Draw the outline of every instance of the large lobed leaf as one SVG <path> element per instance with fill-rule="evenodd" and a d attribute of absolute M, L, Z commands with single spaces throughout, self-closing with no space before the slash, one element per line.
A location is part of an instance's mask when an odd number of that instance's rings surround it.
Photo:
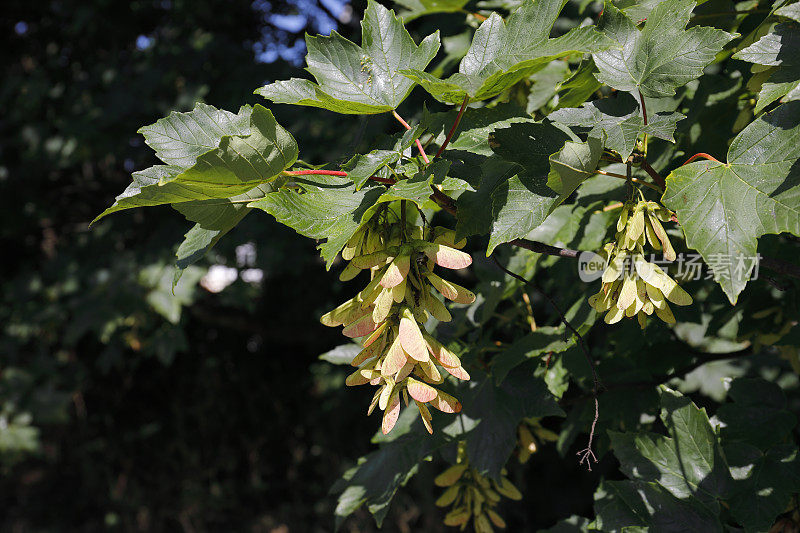
<path fill-rule="evenodd" d="M 599 72 L 596 76 L 598 80 L 616 89 L 629 92 L 640 91 L 644 96 L 657 98 L 673 96 L 676 89 L 701 76 L 704 68 L 714 60 L 715 56 L 735 35 L 714 28 L 697 26 L 685 30 L 696 2 L 689 0 L 666 0 L 660 3 L 650 12 L 643 30 L 638 29 L 636 23 L 611 2 L 607 0 L 598 26 L 604 34 L 619 45 L 592 54 Z"/>
<path fill-rule="evenodd" d="M 372 114 L 390 111 L 397 108 L 414 86 L 413 82 L 398 72 L 404 69 L 424 70 L 439 50 L 439 32 L 430 35 L 417 45 L 394 13 L 373 0 L 369 0 L 362 24 L 362 45 L 358 46 L 334 31 L 330 36 L 306 36 L 308 70 L 318 82 L 295 78 L 266 85 L 254 92 L 274 102 L 317 107 L 344 114 Z"/>
<path fill-rule="evenodd" d="M 677 498 L 684 499 L 692 496 L 716 513 L 719 511 L 717 500 L 726 497 L 730 486 L 730 476 L 714 431 L 704 410 L 697 408 L 688 398 L 665 388 L 662 392 L 662 420 L 670 433 L 669 437 L 651 433 L 610 433 L 614 453 L 620 461 L 622 471 L 632 479 L 656 482 Z"/>
<path fill-rule="evenodd" d="M 478 101 L 492 97 L 544 67 L 554 59 L 577 53 L 595 52 L 609 47 L 614 43 L 591 27 L 576 28 L 557 38 L 550 38 L 550 32 L 564 4 L 561 0 L 527 0 L 504 21 L 496 12 L 485 20 L 475 33 L 471 46 L 459 66 L 459 72 L 443 80 L 417 69 L 407 69 L 402 72 L 418 83 L 436 99 L 445 103 L 462 103 L 468 96 L 470 101 Z"/>
<path fill-rule="evenodd" d="M 789 232 L 800 236 L 800 168 L 797 163 L 800 153 L 800 102 L 789 102 L 750 124 L 735 138 L 728 152 L 727 164 L 701 160 L 679 168 L 667 177 L 663 203 L 676 212 L 686 237 L 687 246 L 697 250 L 709 265 L 715 266 L 715 278 L 734 305 L 751 276 L 750 268 L 757 255 L 757 238 L 763 235 Z"/>
<path fill-rule="evenodd" d="M 279 173 L 293 164 L 297 157 L 297 146 L 292 136 L 277 123 L 271 113 L 261 106 L 243 106 L 236 115 L 199 102 L 191 112 L 175 113 L 139 130 L 146 142 L 166 165 L 158 165 L 133 174 L 133 182 L 96 221 L 108 214 L 133 207 L 158 205 L 168 203 L 196 224 L 186 235 L 177 252 L 178 273 L 201 258 L 221 237 L 239 223 L 251 211 L 245 203 L 275 190 Z"/>
<path fill-rule="evenodd" d="M 734 58 L 765 66 L 774 67 L 774 71 L 762 85 L 755 108 L 756 114 L 780 97 L 784 102 L 800 99 L 800 24 L 793 22 L 778 24 L 772 31 L 750 46 L 734 54 Z M 777 10 L 788 16 L 793 12 L 786 9 L 791 8 L 796 11 L 800 10 L 796 7 L 800 3 Z"/>
<path fill-rule="evenodd" d="M 665 531 L 722 531 L 720 518 L 729 512 L 745 531 L 766 531 L 785 508 L 793 493 L 800 489 L 800 461 L 796 445 L 783 443 L 785 435 L 795 426 L 795 419 L 785 408 L 786 402 L 780 387 L 761 379 L 736 379 L 731 385 L 729 395 L 735 402 L 722 405 L 717 414 L 722 431 L 717 434 L 703 408 L 699 409 L 687 398 L 662 386 L 661 418 L 669 436 L 652 433 L 610 433 L 612 448 L 621 465 L 621 470 L 632 480 L 605 482 L 595 496 L 596 528 L 613 531 L 628 528 Z M 767 429 L 768 421 L 776 425 Z"/>
<path fill-rule="evenodd" d="M 257 186 L 272 180 L 295 162 L 298 153 L 296 143 L 290 134 L 276 122 L 271 112 L 261 106 L 255 106 L 249 114 L 249 135 L 224 135 L 220 137 L 218 146 L 204 152 L 190 166 L 168 165 L 158 165 L 133 174 L 133 182 L 116 200 L 114 204 L 97 217 L 95 221 L 111 213 L 129 208 L 227 198 L 245 193 Z M 162 129 L 155 130 L 144 128 L 147 142 L 164 156 L 165 162 L 189 161 L 191 154 L 199 151 L 203 138 L 196 144 L 187 143 L 185 138 L 165 136 Z M 164 120 L 181 121 L 181 114 L 174 114 Z M 189 131 L 196 133 L 204 126 L 196 123 Z M 220 114 L 229 126 L 230 117 Z"/>

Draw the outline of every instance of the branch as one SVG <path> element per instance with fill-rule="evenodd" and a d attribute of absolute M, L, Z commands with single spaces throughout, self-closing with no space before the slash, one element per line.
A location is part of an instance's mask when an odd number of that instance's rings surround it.
<path fill-rule="evenodd" d="M 430 161 L 426 154 L 422 145 L 418 138 L 414 140 L 421 156 L 426 164 L 430 164 Z M 406 130 L 410 130 L 411 126 L 395 111 L 397 110 L 392 110 L 393 116 L 404 126 Z"/>
<path fill-rule="evenodd" d="M 643 160 L 639 166 L 648 173 L 652 177 L 654 181 L 660 188 L 663 193 L 666 187 L 665 179 L 656 171 L 651 166 L 646 160 Z"/>
<path fill-rule="evenodd" d="M 664 188 L 637 178 L 630 178 L 631 181 L 638 184 L 655 190 L 661 193 L 664 193 Z M 615 173 L 605 171 L 597 168 L 594 172 L 598 174 L 605 175 L 618 178 L 627 180 L 629 178 L 627 176 Z"/>
<path fill-rule="evenodd" d="M 459 124 L 467 106 L 469 102 L 469 96 L 467 95 L 464 99 L 460 109 L 452 126 L 444 142 L 435 155 L 434 154 L 434 159 L 441 155 L 441 154 L 446 148 L 454 134 Z"/>
<path fill-rule="evenodd" d="M 496 256 L 492 255 L 492 259 L 497 266 L 508 275 L 531 287 L 545 297 L 560 317 L 561 322 L 575 335 L 587 361 L 589 364 L 592 372 L 593 384 L 592 395 L 594 402 L 595 412 L 588 439 L 587 447 L 576 454 L 582 457 L 578 464 L 586 464 L 589 471 L 593 470 L 591 466 L 592 462 L 596 463 L 597 459 L 593 451 L 593 441 L 595 434 L 596 427 L 599 417 L 599 403 L 598 398 L 600 386 L 600 381 L 596 371 L 594 361 L 586 345 L 582 335 L 574 328 L 553 298 L 536 284 L 532 280 L 528 280 L 506 268 L 497 260 Z"/>
<path fill-rule="evenodd" d="M 570 258 L 576 258 L 583 252 L 576 250 L 561 248 L 536 241 L 525 239 L 514 239 L 507 244 L 519 247 L 541 254 Z"/>
<path fill-rule="evenodd" d="M 507 243 L 508 245 L 520 247 L 536 253 L 574 259 L 578 257 L 584 251 L 558 247 L 539 242 L 526 239 L 516 239 Z M 800 266 L 779 259 L 761 256 L 760 262 L 765 268 L 786 276 L 800 279 Z M 454 200 L 438 189 L 434 187 L 430 199 L 451 215 L 457 218 L 457 206 Z M 346 177 L 348 172 L 327 170 L 296 170 L 294 171 L 284 171 L 285 175 L 293 176 L 308 175 L 330 175 Z M 389 185 L 395 184 L 395 179 L 372 176 L 370 180 Z M 702 156 L 707 154 L 698 154 Z"/>
<path fill-rule="evenodd" d="M 648 120 L 646 108 L 644 99 L 643 95 L 640 90 L 638 92 L 640 101 L 640 105 L 642 109 L 643 119 L 643 125 L 648 125 Z M 646 141 L 646 136 L 645 139 Z"/>

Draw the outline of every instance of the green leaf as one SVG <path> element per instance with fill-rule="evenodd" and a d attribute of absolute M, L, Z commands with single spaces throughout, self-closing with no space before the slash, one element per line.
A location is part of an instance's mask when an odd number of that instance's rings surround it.
<path fill-rule="evenodd" d="M 247 192 L 259 185 L 272 180 L 284 170 L 293 164 L 297 157 L 297 146 L 291 135 L 276 122 L 271 112 L 260 106 L 255 106 L 250 115 L 250 134 L 242 136 L 225 135 L 220 138 L 218 147 L 204 153 L 188 168 L 160 165 L 134 174 L 132 184 L 116 199 L 115 203 L 96 218 L 94 222 L 111 213 L 130 208 L 225 198 L 230 198 Z"/>
<path fill-rule="evenodd" d="M 397 200 L 407 200 L 413 202 L 420 208 L 426 208 L 435 206 L 429 198 L 433 192 L 432 185 L 435 184 L 440 185 L 445 182 L 450 165 L 450 162 L 443 160 L 438 160 L 433 162 L 423 170 L 419 172 L 411 178 L 398 181 L 381 195 L 378 202 L 389 202 Z"/>
<path fill-rule="evenodd" d="M 796 22 L 778 24 L 772 31 L 750 46 L 734 54 L 734 58 L 739 59 L 760 65 L 778 67 L 763 84 L 758 96 L 755 112 L 758 113 L 771 103 L 784 96 L 783 101 L 800 100 L 800 27 Z"/>
<path fill-rule="evenodd" d="M 202 103 L 197 103 L 194 109 L 187 113 L 174 112 L 151 125 L 140 128 L 137 132 L 144 136 L 146 144 L 156 151 L 156 156 L 168 165 L 172 165 L 187 169 L 195 164 L 200 156 L 218 147 L 222 136 L 245 136 L 250 134 L 250 116 L 253 109 L 249 106 L 243 106 L 237 115 Z"/>
<path fill-rule="evenodd" d="M 458 200 L 459 218 L 457 229 L 459 236 L 484 233 L 490 234 L 487 256 L 500 244 L 524 236 L 543 222 L 552 211 L 569 196 L 582 180 L 592 175 L 601 154 L 600 144 L 595 142 L 586 143 L 568 142 L 571 138 L 568 133 L 552 125 L 536 123 L 521 123 L 494 132 L 490 139 L 490 144 L 497 155 L 511 163 L 487 160 L 482 167 L 483 179 L 476 193 L 463 193 Z M 559 188 L 559 193 L 548 186 L 548 182 Z M 485 208 L 491 204 L 491 213 Z"/>
<path fill-rule="evenodd" d="M 715 433 L 704 410 L 698 409 L 688 398 L 666 388 L 662 392 L 662 408 L 661 417 L 671 437 L 650 433 L 627 433 L 609 432 L 614 453 L 621 463 L 621 470 L 631 479 L 657 483 L 679 499 L 695 498 L 716 514 L 719 510 L 717 500 L 726 497 L 730 486 L 730 475 Z"/>
<path fill-rule="evenodd" d="M 676 212 L 685 234 L 688 247 L 698 250 L 707 264 L 715 266 L 715 278 L 733 305 L 751 276 L 749 268 L 757 255 L 757 238 L 765 234 L 775 234 L 787 231 L 800 236 L 800 170 L 795 163 L 800 156 L 800 102 L 788 102 L 767 115 L 762 115 L 738 134 L 729 148 L 727 165 L 711 161 L 699 161 L 678 168 L 667 177 L 663 203 Z"/>
<path fill-rule="evenodd" d="M 602 152 L 602 144 L 599 139 L 589 138 L 586 143 L 567 141 L 562 149 L 549 157 L 550 165 L 550 171 L 548 175 L 547 186 L 560 195 L 560 203 L 568 197 L 586 179 L 594 174 Z"/>
<path fill-rule="evenodd" d="M 778 515 L 785 511 L 793 495 L 800 491 L 800 457 L 797 446 L 793 444 L 776 446 L 765 453 L 750 445 L 742 442 L 734 442 L 725 445 L 725 452 L 731 467 L 734 479 L 734 493 L 729 502 L 732 516 L 748 531 L 765 531 L 770 528 Z"/>
<path fill-rule="evenodd" d="M 529 78 L 531 82 L 530 90 L 527 101 L 526 111 L 531 114 L 541 109 L 544 114 L 548 110 L 547 106 L 558 92 L 562 84 L 571 74 L 568 62 L 560 60 L 553 60 L 543 68 Z"/>
<path fill-rule="evenodd" d="M 650 116 L 648 124 L 645 126 L 638 102 L 628 93 L 619 93 L 617 97 L 598 100 L 586 104 L 578 109 L 573 108 L 561 109 L 550 114 L 548 118 L 565 125 L 590 128 L 588 134 L 590 138 L 596 138 L 604 141 L 605 147 L 618 152 L 624 161 L 633 153 L 638 136 L 646 134 L 675 143 L 673 136 L 678 121 L 686 117 L 679 113 L 657 113 Z"/>
<path fill-rule="evenodd" d="M 402 154 L 399 151 L 378 149 L 363 155 L 356 155 L 341 168 L 347 172 L 347 175 L 354 183 L 359 190 L 379 169 L 396 162 L 400 159 Z"/>
<path fill-rule="evenodd" d="M 447 150 L 461 150 L 484 156 L 489 156 L 493 153 L 488 143 L 489 134 L 498 129 L 503 128 L 515 123 L 528 122 L 534 122 L 533 118 L 520 107 L 509 103 L 503 103 L 493 107 L 467 108 L 463 115 L 458 128 L 448 146 Z M 430 133 L 435 134 L 434 141 L 438 144 L 442 144 L 458 112 L 454 110 L 449 112 L 429 114 L 424 115 L 422 121 Z"/>
<path fill-rule="evenodd" d="M 800 2 L 796 2 L 796 3 L 785 6 L 778 9 L 775 12 L 776 15 L 783 16 L 794 20 L 795 21 L 800 22 Z"/>
<path fill-rule="evenodd" d="M 277 181 L 259 185 L 244 193 L 230 198 L 177 203 L 172 206 L 191 221 L 196 222 L 195 226 L 190 229 L 176 252 L 178 268 L 182 270 L 202 258 L 208 250 L 216 244 L 220 238 L 236 226 L 251 210 L 246 204 L 255 199 L 260 198 L 276 190 Z"/>
<path fill-rule="evenodd" d="M 720 436 L 725 442 L 734 441 L 742 441 L 766 451 L 771 447 L 783 441 L 796 425 L 797 420 L 794 414 L 786 409 L 786 402 L 783 392 L 777 384 L 760 379 L 739 379 L 732 381 L 729 396 L 734 402 L 721 405 L 717 413 L 717 417 L 723 425 Z"/>
<path fill-rule="evenodd" d="M 559 98 L 556 108 L 564 108 L 577 107 L 586 101 L 598 90 L 602 87 L 601 83 L 596 80 L 595 75 L 598 71 L 593 61 L 590 56 L 588 59 L 582 61 L 577 69 L 568 80 L 561 84 L 559 88 Z"/>
<path fill-rule="evenodd" d="M 421 16 L 442 13 L 452 13 L 461 11 L 469 0 L 395 0 L 395 5 L 404 6 L 405 10 L 398 12 L 399 16 L 407 23 Z"/>
<path fill-rule="evenodd" d="M 142 269 L 139 273 L 139 283 L 146 288 L 150 289 L 146 296 L 146 300 L 153 310 L 162 316 L 172 324 L 177 324 L 180 319 L 183 306 L 191 304 L 194 300 L 194 294 L 199 280 L 203 274 L 204 270 L 197 267 L 186 268 L 185 275 L 178 284 L 174 282 L 172 269 L 160 264 L 155 264 Z"/>
<path fill-rule="evenodd" d="M 504 21 L 496 12 L 488 17 L 476 31 L 471 45 L 459 66 L 459 72 L 444 80 L 438 78 L 419 69 L 409 69 L 402 72 L 418 83 L 436 99 L 445 103 L 461 103 L 468 96 L 470 101 L 478 101 L 492 97 L 544 67 L 552 60 L 572 54 L 594 52 L 604 49 L 614 43 L 590 27 L 576 28 L 557 38 L 550 38 L 550 33 L 564 3 L 560 0 L 526 0 Z"/>
<path fill-rule="evenodd" d="M 326 176 L 317 176 L 318 182 L 303 182 L 304 191 L 282 189 L 270 194 L 263 198 L 249 203 L 248 207 L 260 209 L 274 216 L 277 221 L 292 228 L 302 235 L 316 239 L 327 239 L 319 248 L 328 268 L 345 244 L 359 227 L 366 212 L 374 204 L 385 189 L 381 186 L 367 186 L 358 191 L 350 181 Z"/>
<path fill-rule="evenodd" d="M 650 14 L 643 30 L 639 30 L 633 20 L 607 0 L 598 26 L 604 34 L 615 41 L 620 46 L 592 54 L 599 72 L 596 76 L 598 80 L 616 89 L 629 92 L 640 91 L 644 96 L 657 98 L 672 96 L 676 89 L 701 76 L 704 68 L 714 60 L 715 56 L 735 35 L 714 28 L 694 26 L 688 30 L 684 29 L 689 21 L 695 2 L 691 0 L 666 0 L 658 4 Z"/>
<path fill-rule="evenodd" d="M 391 150 L 382 149 L 377 149 L 362 155 L 356 155 L 341 167 L 346 171 L 348 178 L 354 182 L 357 189 L 360 189 L 367 180 L 382 168 L 397 162 L 403 157 L 403 152 L 415 142 L 423 132 L 425 128 L 419 124 L 401 134 Z"/>
<path fill-rule="evenodd" d="M 715 434 L 704 408 L 700 409 L 687 397 L 662 385 L 661 390 L 661 410 L 660 417 L 670 435 L 676 453 L 681 455 L 680 460 L 689 482 L 694 482 L 709 493 L 722 497 L 726 494 L 729 478 L 724 459 Z"/>
<path fill-rule="evenodd" d="M 523 365 L 510 372 L 502 384 L 497 385 L 492 376 L 476 372 L 472 374 L 472 379 L 459 388 L 457 395 L 461 401 L 463 408 L 458 418 L 442 431 L 455 438 L 466 440 L 468 457 L 472 467 L 497 479 L 517 444 L 517 427 L 524 417 L 564 416 L 564 412 L 558 405 L 542 379 L 533 376 L 533 365 Z"/>
<path fill-rule="evenodd" d="M 416 472 L 420 462 L 435 449 L 435 440 L 424 434 L 418 430 L 405 435 L 383 445 L 377 450 L 362 458 L 357 465 L 344 474 L 343 479 L 338 481 L 331 489 L 331 493 L 340 493 L 335 511 L 337 528 L 345 518 L 364 505 L 373 515 L 379 528 L 387 513 L 392 499 L 399 488 L 407 483 Z"/>
<path fill-rule="evenodd" d="M 362 24 L 362 46 L 358 46 L 334 31 L 330 36 L 306 36 L 308 70 L 315 78 L 317 83 L 304 79 L 293 78 L 287 81 L 279 81 L 257 89 L 255 93 L 275 102 L 324 108 L 331 111 L 348 114 L 372 114 L 390 111 L 398 107 L 411 91 L 414 83 L 398 72 L 403 69 L 425 69 L 439 49 L 439 32 L 427 36 L 418 47 L 394 13 L 373 0 L 369 0 Z"/>
<path fill-rule="evenodd" d="M 556 326 L 546 326 L 538 327 L 536 331 L 531 332 L 513 342 L 507 349 L 494 356 L 491 363 L 492 374 L 497 383 L 501 383 L 510 370 L 528 360 L 546 354 L 563 352 L 576 344 L 577 338 L 562 325 Z M 581 297 L 566 313 L 566 317 L 582 336 L 587 333 L 593 324 L 597 316 L 590 307 L 585 304 L 585 298 Z"/>
<path fill-rule="evenodd" d="M 723 528 L 717 517 L 705 508 L 693 500 L 680 500 L 658 484 L 639 481 L 604 481 L 595 494 L 594 506 L 596 517 L 593 526 L 602 531 L 646 532 L 651 531 L 665 532 L 700 531 L 709 533 L 722 532 Z"/>

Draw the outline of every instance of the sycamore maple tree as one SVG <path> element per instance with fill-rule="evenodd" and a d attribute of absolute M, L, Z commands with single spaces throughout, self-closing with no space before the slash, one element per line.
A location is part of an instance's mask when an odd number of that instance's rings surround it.
<path fill-rule="evenodd" d="M 163 164 L 133 173 L 133 182 L 100 217 L 123 209 L 169 204 L 195 224 L 177 249 L 177 277 L 254 209 L 316 241 L 325 264 L 354 286 L 354 296 L 320 318 L 324 326 L 339 327 L 350 341 L 321 356 L 332 363 L 354 366 L 345 384 L 374 387 L 364 409 L 382 412 L 376 450 L 360 460 L 336 485 L 338 523 L 364 505 L 380 525 L 397 490 L 431 459 L 445 464 L 436 479 L 444 524 L 483 532 L 506 526 L 499 508 L 524 496 L 510 479 L 524 479 L 522 467 L 545 444 L 591 469 L 601 457 L 615 457 L 620 470 L 596 487 L 594 517 L 568 517 L 559 527 L 581 530 L 724 531 L 797 531 L 800 475 L 795 419 L 784 393 L 797 387 L 800 341 L 797 250 L 800 225 L 800 4 L 675 0 L 566 3 L 560 0 L 504 0 L 488 2 L 402 0 L 396 12 L 369 0 L 358 45 L 337 34 L 307 37 L 307 69 L 313 78 L 276 81 L 255 91 L 273 105 L 309 106 L 308 113 L 392 114 L 399 126 L 381 144 L 340 163 L 303 161 L 294 137 L 261 104 L 231 112 L 200 104 L 188 113 L 175 113 L 139 130 Z M 403 23 L 443 13 L 465 13 L 465 46 L 448 45 L 441 61 L 439 32 L 415 41 Z M 403 109 L 403 102 L 415 87 L 431 99 L 422 109 Z M 692 401 L 696 392 L 714 416 Z"/>

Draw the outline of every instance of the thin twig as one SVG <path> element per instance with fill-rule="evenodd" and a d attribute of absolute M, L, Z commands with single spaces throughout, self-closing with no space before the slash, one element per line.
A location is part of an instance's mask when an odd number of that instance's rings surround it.
<path fill-rule="evenodd" d="M 561 257 L 572 258 L 577 258 L 583 251 L 562 248 L 535 241 L 520 238 L 512 240 L 508 244 L 526 249 L 536 253 Z"/>
<path fill-rule="evenodd" d="M 640 163 L 640 167 L 644 170 L 652 177 L 654 181 L 660 188 L 663 193 L 666 187 L 665 179 L 656 171 L 652 167 L 645 159 Z"/>
<path fill-rule="evenodd" d="M 633 156 L 630 156 L 626 163 L 626 176 L 629 200 L 632 200 L 634 196 L 634 191 L 632 175 L 632 160 Z"/>
<path fill-rule="evenodd" d="M 699 158 L 702 158 L 713 161 L 717 163 L 722 164 L 722 162 L 710 155 L 706 153 L 697 153 L 689 158 L 686 162 L 684 162 L 682 166 L 686 165 L 690 163 Z"/>
<path fill-rule="evenodd" d="M 415 142 L 421 156 L 426 164 L 430 164 L 430 161 L 426 154 L 422 145 L 418 137 Z M 395 111 L 397 110 L 392 110 L 393 116 L 404 126 L 406 130 L 411 130 L 411 126 Z"/>
<path fill-rule="evenodd" d="M 655 184 L 650 183 L 640 179 L 631 177 L 630 180 L 637 184 L 645 186 L 655 190 L 662 193 L 664 192 L 664 189 Z M 598 169 L 594 171 L 595 173 L 612 177 L 619 178 L 625 180 L 629 179 L 625 175 L 609 172 Z"/>
<path fill-rule="evenodd" d="M 464 99 L 460 109 L 452 126 L 445 140 L 437 152 L 434 156 L 434 159 L 441 155 L 441 154 L 446 148 L 454 134 L 459 124 L 467 106 L 469 102 L 469 96 L 467 95 Z"/>
<path fill-rule="evenodd" d="M 647 127 L 648 123 L 647 113 L 644 96 L 639 89 L 638 93 L 639 95 L 640 105 L 642 110 L 643 120 L 643 126 Z M 646 162 L 647 154 L 648 140 L 648 136 L 646 132 L 643 135 L 643 139 L 642 143 L 643 149 L 642 148 L 644 162 Z"/>
<path fill-rule="evenodd" d="M 348 173 L 343 171 L 323 170 L 295 170 L 293 171 L 284 171 L 283 174 L 290 176 L 313 175 L 326 175 L 346 177 Z"/>
<path fill-rule="evenodd" d="M 646 108 L 644 98 L 640 90 L 638 92 L 640 101 L 640 105 L 642 109 L 643 119 L 643 125 L 648 125 L 648 120 Z"/>
<path fill-rule="evenodd" d="M 585 343 L 583 336 L 574 328 L 553 298 L 534 282 L 526 279 L 503 266 L 493 254 L 492 257 L 494 262 L 503 272 L 529 286 L 544 296 L 557 313 L 565 327 L 575 335 L 587 361 L 591 369 L 593 381 L 592 395 L 594 400 L 595 412 L 588 439 L 587 447 L 576 454 L 581 457 L 578 464 L 585 464 L 590 472 L 592 469 L 592 462 L 597 463 L 597 458 L 593 451 L 593 441 L 599 416 L 599 403 L 598 398 L 600 386 L 600 381 L 598 377 L 593 359 Z"/>

